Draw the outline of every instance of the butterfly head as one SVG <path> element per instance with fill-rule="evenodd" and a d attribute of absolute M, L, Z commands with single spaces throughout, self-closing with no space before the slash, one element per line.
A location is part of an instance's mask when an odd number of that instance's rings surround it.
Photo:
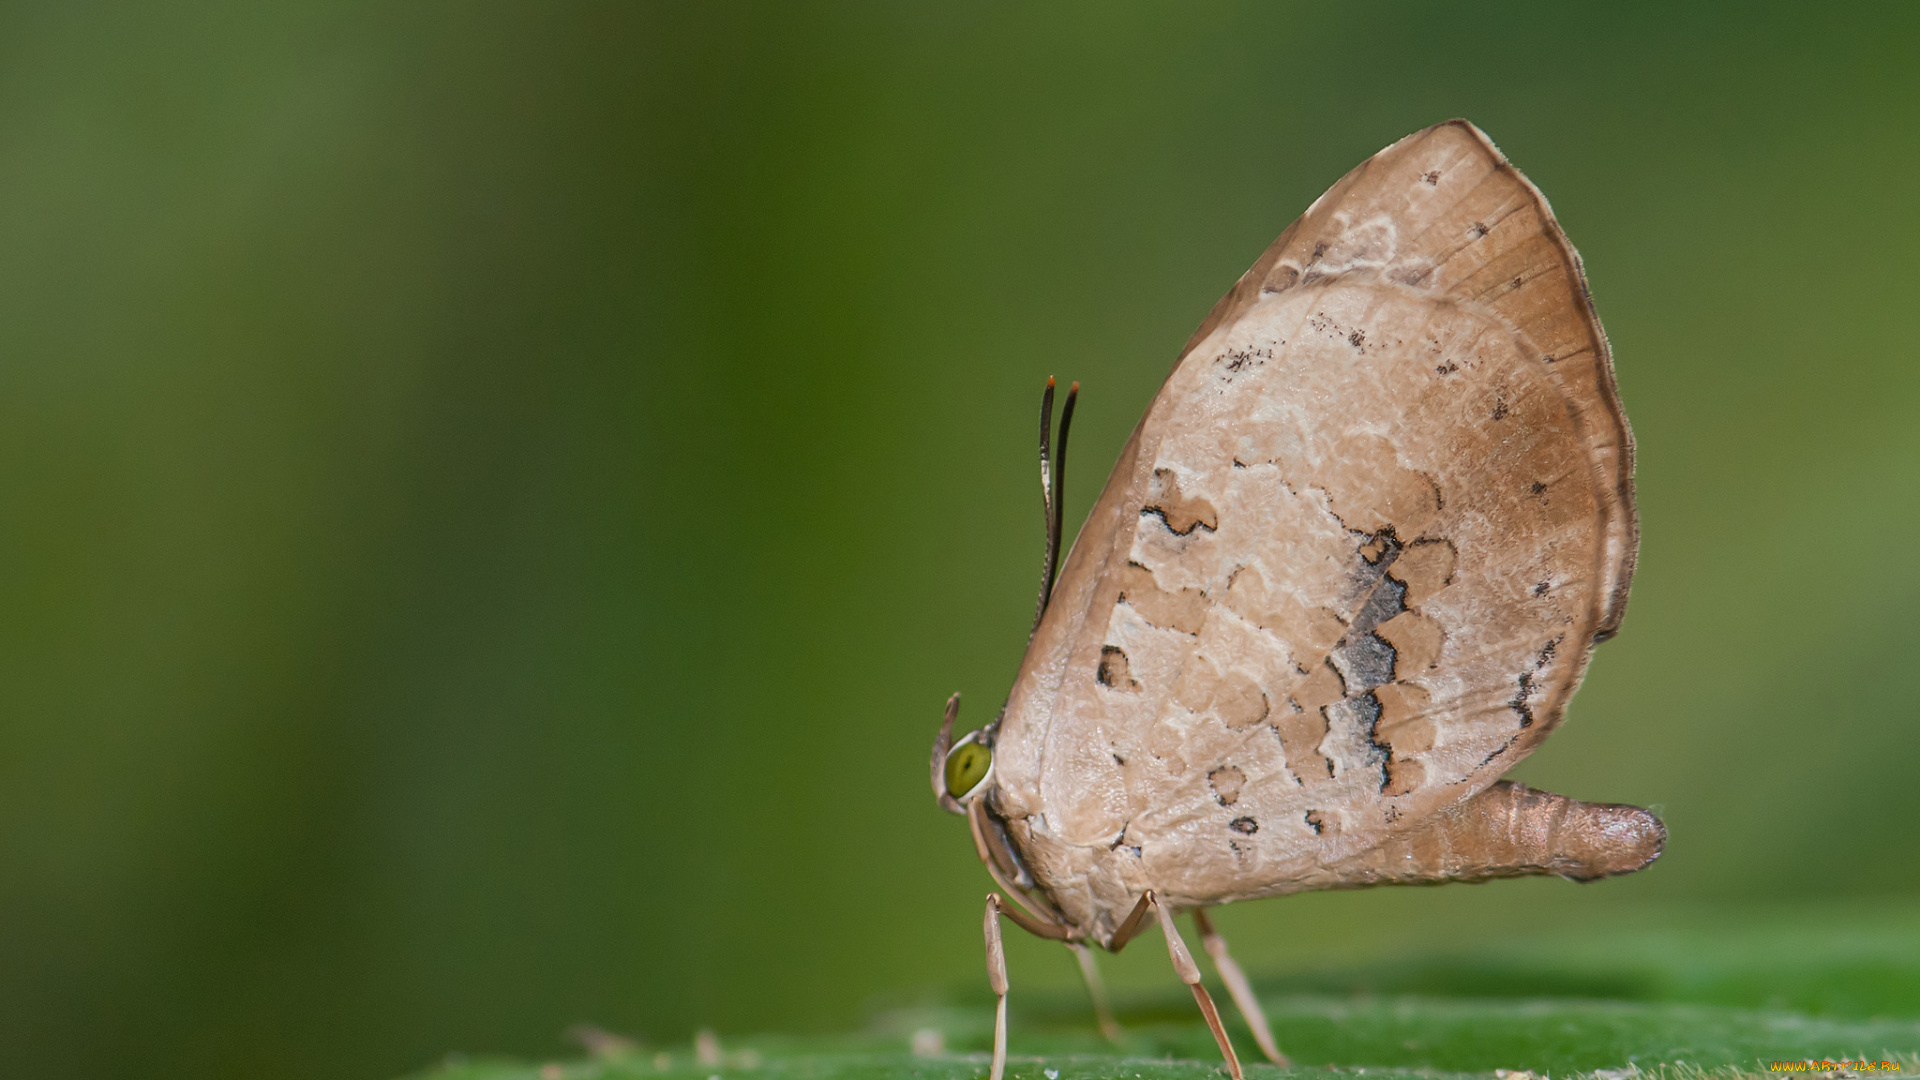
<path fill-rule="evenodd" d="M 960 739 L 946 754 L 942 772 L 946 796 L 957 802 L 963 804 L 983 791 L 991 778 L 993 765 L 993 751 L 983 730 L 975 730 Z"/>
<path fill-rule="evenodd" d="M 993 777 L 993 749 L 998 722 L 968 733 L 956 741 L 951 736 L 958 712 L 960 695 L 956 693 L 948 700 L 943 721 L 933 746 L 930 764 L 932 788 L 940 807 L 956 814 L 966 815 L 966 804 L 986 791 Z"/>

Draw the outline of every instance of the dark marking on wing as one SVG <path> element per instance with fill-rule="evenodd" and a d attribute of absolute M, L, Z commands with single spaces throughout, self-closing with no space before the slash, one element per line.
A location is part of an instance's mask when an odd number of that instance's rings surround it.
<path fill-rule="evenodd" d="M 1257 348 L 1231 349 L 1223 352 L 1214 358 L 1213 363 L 1224 370 L 1219 377 L 1222 382 L 1230 383 L 1238 373 L 1248 369 L 1262 366 L 1273 357 L 1274 347 L 1285 347 L 1285 341 L 1279 341 L 1275 346 Z"/>
<path fill-rule="evenodd" d="M 1204 497 L 1186 495 L 1181 491 L 1177 475 L 1170 469 L 1154 469 L 1150 482 L 1149 498 L 1141 510 L 1141 516 L 1158 516 L 1166 528 L 1175 535 L 1186 537 L 1201 527 L 1212 533 L 1218 529 L 1218 512 Z"/>
<path fill-rule="evenodd" d="M 1230 806 L 1237 801 L 1245 782 L 1245 773 L 1238 766 L 1224 765 L 1211 770 L 1208 774 L 1208 780 L 1217 802 L 1222 806 Z"/>
<path fill-rule="evenodd" d="M 1535 658 L 1530 670 L 1521 672 L 1517 677 L 1518 687 L 1515 695 L 1507 704 L 1519 716 L 1522 729 L 1532 725 L 1535 719 L 1531 700 L 1537 691 L 1536 680 L 1538 673 L 1551 664 L 1561 638 L 1557 636 L 1544 645 Z"/>
<path fill-rule="evenodd" d="M 1425 538 L 1411 543 L 1396 559 L 1387 573 L 1408 587 L 1404 600 L 1410 609 L 1417 609 L 1435 594 L 1451 584 L 1458 560 L 1458 552 L 1452 542 L 1444 538 Z"/>
<path fill-rule="evenodd" d="M 1516 734 L 1500 747 L 1488 754 L 1475 769 L 1485 766 L 1503 754 L 1518 741 L 1520 735 Z"/>
<path fill-rule="evenodd" d="M 1515 695 L 1507 704 L 1519 717 L 1522 728 L 1529 727 L 1534 721 L 1535 717 L 1529 700 L 1534 692 L 1532 671 L 1520 673 L 1518 677 L 1518 688 Z"/>
<path fill-rule="evenodd" d="M 1184 528 L 1175 525 L 1165 508 L 1158 506 L 1149 506 L 1142 509 L 1142 516 L 1153 516 L 1159 518 L 1168 531 L 1178 536 L 1187 536 L 1192 534 L 1196 528 L 1211 532 L 1216 531 L 1215 526 L 1207 521 L 1196 518 L 1186 521 Z"/>
<path fill-rule="evenodd" d="M 1386 572 L 1405 548 L 1391 529 L 1365 538 L 1359 549 L 1363 562 L 1352 571 L 1351 590 L 1367 597 L 1329 657 L 1344 683 L 1347 698 L 1356 697 L 1393 680 L 1394 648 L 1375 632 L 1379 625 L 1405 610 L 1406 585 Z"/>
<path fill-rule="evenodd" d="M 1342 644 L 1332 654 L 1351 695 L 1393 681 L 1396 653 L 1393 647 L 1375 631 L 1381 623 L 1406 610 L 1404 602 L 1406 585 L 1383 575 L 1365 606 L 1350 627 Z"/>
<path fill-rule="evenodd" d="M 1117 646 L 1108 645 L 1102 647 L 1100 660 L 1096 673 L 1096 681 L 1104 686 L 1123 692 L 1133 692 L 1139 690 L 1140 684 L 1131 677 L 1128 658 L 1125 652 Z"/>
<path fill-rule="evenodd" d="M 1388 573 L 1406 547 L 1390 527 L 1377 534 L 1358 534 L 1360 561 L 1351 571 L 1350 594 L 1366 597 L 1342 637 L 1328 655 L 1327 662 L 1342 681 L 1342 699 L 1321 708 L 1331 732 L 1337 720 L 1347 720 L 1365 744 L 1350 747 L 1361 759 L 1349 762 L 1349 767 L 1372 767 L 1380 769 L 1380 788 L 1384 792 L 1392 781 L 1392 747 L 1377 730 L 1384 711 L 1375 690 L 1394 681 L 1397 656 L 1394 646 L 1377 632 L 1379 626 L 1407 610 L 1407 584 Z M 1334 771 L 1333 759 L 1328 757 L 1329 773 Z M 1334 709 L 1340 709 L 1345 715 L 1336 717 Z"/>

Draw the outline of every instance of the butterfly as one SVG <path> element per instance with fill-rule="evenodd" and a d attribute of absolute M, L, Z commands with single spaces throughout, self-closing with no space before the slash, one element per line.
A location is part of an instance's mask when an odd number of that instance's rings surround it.
<path fill-rule="evenodd" d="M 1219 974 L 1268 1059 L 1285 1062 L 1245 977 L 1205 913 L 1215 905 L 1305 891 L 1553 874 L 1582 882 L 1644 868 L 1665 846 L 1663 823 L 1639 807 L 1585 803 L 1500 780 L 1560 722 L 1595 646 L 1620 627 L 1637 550 L 1631 437 L 1580 260 L 1539 192 L 1473 124 L 1455 119 L 1397 141 L 1346 175 L 1289 227 L 1207 315 L 1133 433 L 1063 564 L 1059 566 L 1065 450 L 1079 384 L 1067 394 L 1052 455 L 1054 383 L 1049 379 L 1040 416 L 1041 482 L 1047 537 L 1036 623 L 1008 700 L 993 723 L 953 740 L 960 696 L 950 699 L 929 765 L 939 805 L 968 819 L 976 851 L 999 889 L 987 898 L 984 931 L 997 1008 L 992 1080 L 1004 1075 L 1007 983 L 1000 920 L 1074 949 L 1105 1032 L 1116 1035 L 1090 947 L 1118 951 L 1152 920 L 1237 1079 L 1241 1065 L 1173 916 L 1189 911 Z"/>

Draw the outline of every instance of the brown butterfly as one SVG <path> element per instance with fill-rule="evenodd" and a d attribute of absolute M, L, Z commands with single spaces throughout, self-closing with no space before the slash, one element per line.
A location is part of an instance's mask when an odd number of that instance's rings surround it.
<path fill-rule="evenodd" d="M 1054 583 L 1061 531 L 1060 479 L 1077 387 L 1065 399 L 1057 458 L 1049 461 L 1053 382 L 1041 407 L 1042 488 L 1048 535 L 1037 624 L 1010 696 L 996 721 L 950 744 L 957 694 L 932 750 L 932 783 L 942 807 L 968 817 L 979 857 L 1012 903 L 988 896 L 985 929 L 997 1015 L 992 1080 L 1004 1072 L 1006 980 L 998 918 L 1075 949 L 1105 1031 L 1116 1034 L 1088 945 L 1119 951 L 1153 914 L 1236 1079 L 1241 1067 L 1172 916 L 1190 910 L 1216 967 L 1268 1058 L 1284 1061 L 1248 984 L 1204 913 L 1213 905 L 1311 890 L 1553 874 L 1584 881 L 1640 869 L 1661 853 L 1665 827 L 1638 807 L 1589 804 L 1499 780 L 1558 724 L 1597 643 L 1619 628 L 1637 549 L 1631 439 L 1580 261 L 1540 194 L 1471 123 L 1451 120 L 1397 142 L 1347 174 L 1290 226 L 1207 316 L 1137 427 Z"/>

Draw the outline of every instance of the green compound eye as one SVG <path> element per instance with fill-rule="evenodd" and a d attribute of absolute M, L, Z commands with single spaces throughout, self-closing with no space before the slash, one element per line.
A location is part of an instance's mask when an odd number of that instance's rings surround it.
<path fill-rule="evenodd" d="M 987 748 L 974 741 L 966 741 L 955 747 L 948 755 L 945 765 L 945 783 L 949 795 L 956 799 L 963 798 L 985 779 L 991 766 L 992 752 Z"/>

